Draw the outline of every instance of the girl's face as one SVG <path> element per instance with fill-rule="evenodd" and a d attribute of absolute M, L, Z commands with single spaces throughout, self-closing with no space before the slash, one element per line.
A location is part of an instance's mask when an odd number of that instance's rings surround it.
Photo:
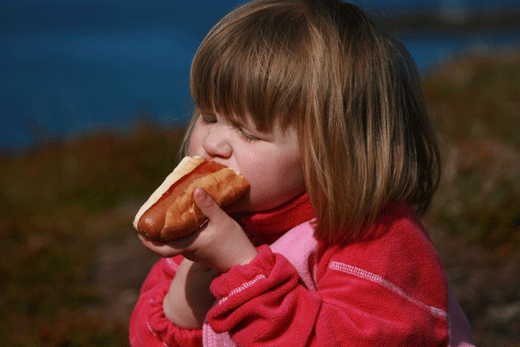
<path fill-rule="evenodd" d="M 250 183 L 250 192 L 227 209 L 228 212 L 254 212 L 263 211 L 277 207 L 305 192 L 305 186 L 298 143 L 295 129 L 290 127 L 284 132 L 278 127 L 274 127 L 274 131 L 267 133 L 259 132 L 251 122 L 237 123 L 214 113 L 203 113 L 198 118 L 192 132 L 188 150 L 190 156 L 198 156 L 216 161 L 232 168 L 243 175 Z"/>

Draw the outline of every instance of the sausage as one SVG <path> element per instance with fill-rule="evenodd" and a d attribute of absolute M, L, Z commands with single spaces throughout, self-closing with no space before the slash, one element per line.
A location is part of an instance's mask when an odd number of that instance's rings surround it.
<path fill-rule="evenodd" d="M 198 157 L 185 157 L 143 205 L 135 217 L 133 225 L 136 230 L 150 238 L 161 241 L 167 241 L 188 235 L 200 227 L 205 222 L 206 218 L 194 202 L 193 193 L 196 187 L 202 187 L 222 208 L 234 202 L 248 191 L 250 185 L 244 177 L 225 165 Z"/>

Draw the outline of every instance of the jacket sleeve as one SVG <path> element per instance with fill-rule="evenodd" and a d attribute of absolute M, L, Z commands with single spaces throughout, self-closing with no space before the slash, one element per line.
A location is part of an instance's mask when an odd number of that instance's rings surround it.
<path fill-rule="evenodd" d="M 342 270 L 340 263 L 331 262 L 338 267 L 328 266 L 319 280 L 317 290 L 308 290 L 299 280 L 298 272 L 284 256 L 272 252 L 268 246 L 261 246 L 257 257 L 249 264 L 235 267 L 214 280 L 211 289 L 217 300 L 217 304 L 208 312 L 207 321 L 216 333 L 228 332 L 235 343 L 241 346 L 370 346 L 378 345 L 393 346 L 447 346 L 447 327 L 446 317 L 441 313 L 421 305 L 396 288 L 386 286 L 368 273 L 357 276 Z"/>
<path fill-rule="evenodd" d="M 140 295 L 132 314 L 130 322 L 129 332 L 130 344 L 134 347 L 172 346 L 189 347 L 198 347 L 202 346 L 202 330 L 198 329 L 192 330 L 179 328 L 166 318 L 163 311 L 163 301 L 169 289 L 172 280 L 176 273 L 182 258 L 181 256 L 173 258 L 163 258 L 153 267 L 143 285 L 141 289 Z"/>

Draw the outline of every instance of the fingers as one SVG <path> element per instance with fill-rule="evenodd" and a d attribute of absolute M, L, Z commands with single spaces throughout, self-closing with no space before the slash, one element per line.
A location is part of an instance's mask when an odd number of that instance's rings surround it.
<path fill-rule="evenodd" d="M 203 233 L 203 243 L 199 244 L 201 248 L 197 254 L 201 256 L 196 261 L 221 272 L 227 271 L 232 267 L 236 265 L 249 263 L 258 253 L 256 249 L 240 225 L 234 220 L 201 188 L 196 188 L 194 192 L 194 198 L 195 202 L 202 212 L 208 219 L 208 223 Z"/>
<path fill-rule="evenodd" d="M 196 188 L 193 194 L 195 202 L 205 216 L 209 221 L 196 231 L 184 237 L 166 242 L 155 241 L 141 235 L 139 236 L 142 242 L 147 248 L 163 257 L 170 257 L 181 254 L 186 258 L 190 260 L 221 272 L 225 272 L 235 265 L 242 264 L 246 264 L 257 255 L 257 251 L 240 225 L 225 212 L 213 199 L 209 194 L 200 188 Z"/>
<path fill-rule="evenodd" d="M 209 221 L 213 221 L 217 220 L 222 217 L 225 213 L 217 203 L 213 199 L 210 195 L 201 188 L 199 187 L 194 190 L 194 198 L 195 202 L 204 215 L 208 218 Z"/>
<path fill-rule="evenodd" d="M 153 252 L 163 257 L 172 257 L 181 254 L 187 256 L 198 248 L 193 244 L 197 240 L 200 233 L 204 229 L 204 227 L 186 236 L 165 242 L 153 240 L 141 234 L 140 233 L 139 237 L 144 246 Z M 194 198 L 197 205 L 208 219 L 208 221 L 222 221 L 225 215 L 216 202 L 201 188 L 196 188 L 194 192 Z"/>
<path fill-rule="evenodd" d="M 214 202 L 212 198 L 204 191 L 205 190 L 197 186 L 194 191 L 194 197 L 195 201 L 199 207 L 200 208 L 211 208 L 211 207 Z"/>
<path fill-rule="evenodd" d="M 181 254 L 181 249 L 174 247 L 167 243 L 153 240 L 141 234 L 138 235 L 138 236 L 144 246 L 151 251 L 163 257 L 172 257 Z"/>

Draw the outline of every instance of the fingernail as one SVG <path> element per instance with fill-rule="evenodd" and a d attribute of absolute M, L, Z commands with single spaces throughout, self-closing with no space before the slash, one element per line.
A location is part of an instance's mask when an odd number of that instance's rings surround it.
<path fill-rule="evenodd" d="M 195 198 L 200 201 L 205 200 L 207 198 L 207 194 L 203 188 L 197 187 L 194 191 Z"/>
<path fill-rule="evenodd" d="M 200 208 L 208 208 L 212 206 L 213 202 L 213 201 L 208 193 L 203 189 L 199 187 L 197 187 L 194 192 L 194 199 L 199 207 Z"/>

